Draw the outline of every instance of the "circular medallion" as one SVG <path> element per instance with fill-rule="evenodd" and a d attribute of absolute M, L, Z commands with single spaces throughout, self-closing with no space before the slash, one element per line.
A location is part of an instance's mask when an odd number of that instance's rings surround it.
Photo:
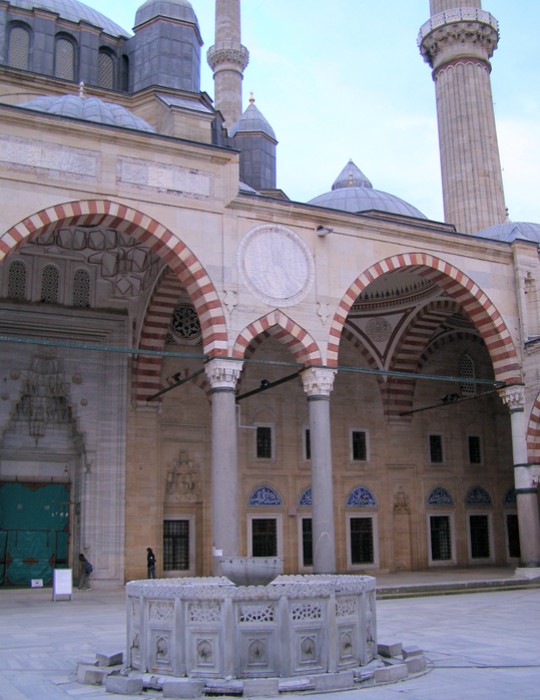
<path fill-rule="evenodd" d="M 392 329 L 390 324 L 384 318 L 373 318 L 368 323 L 366 327 L 367 335 L 375 342 L 386 342 L 390 337 Z"/>
<path fill-rule="evenodd" d="M 314 267 L 311 253 L 303 241 L 292 231 L 280 225 L 263 225 L 252 230 L 241 242 L 238 257 L 240 274 L 249 290 L 260 300 L 271 306 L 291 306 L 302 300 L 310 290 L 314 276 Z"/>

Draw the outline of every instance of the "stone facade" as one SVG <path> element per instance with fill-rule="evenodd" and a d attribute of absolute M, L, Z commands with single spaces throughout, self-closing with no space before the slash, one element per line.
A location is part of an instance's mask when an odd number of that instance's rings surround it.
<path fill-rule="evenodd" d="M 56 482 L 69 486 L 69 565 L 82 550 L 94 565 L 93 580 L 103 585 L 146 576 L 145 547 L 157 553 L 159 576 L 210 576 L 221 556 L 278 556 L 286 573 L 356 573 L 486 564 L 535 566 L 540 563 L 537 488 L 539 472 L 540 402 L 532 377 L 536 377 L 540 268 L 536 243 L 518 240 L 508 243 L 467 235 L 453 226 L 389 212 L 352 213 L 271 198 L 249 191 L 239 179 L 241 152 L 227 147 L 222 115 L 200 94 L 151 86 L 136 94 L 84 88 L 101 99 L 118 102 L 152 125 L 156 133 L 38 112 L 17 104 L 43 94 L 79 93 L 79 83 L 5 64 L 0 67 L 0 174 L 3 196 L 0 232 L 0 351 L 3 369 L 0 409 L 0 498 L 11 483 L 22 482 L 32 489 Z M 23 10 L 14 3 L 0 9 L 7 37 L 13 16 L 30 24 L 48 12 Z M 0 538 L 8 562 L 1 571 L 2 582 L 10 582 L 9 558 L 25 558 Z M 59 364 L 53 380 L 35 370 L 44 357 Z M 506 385 L 520 396 L 501 396 Z"/>

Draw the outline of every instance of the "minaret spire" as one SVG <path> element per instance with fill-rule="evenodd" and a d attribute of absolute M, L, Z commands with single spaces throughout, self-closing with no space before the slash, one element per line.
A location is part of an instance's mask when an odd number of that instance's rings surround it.
<path fill-rule="evenodd" d="M 243 73 L 249 61 L 249 52 L 241 43 L 241 23 L 240 0 L 216 0 L 215 13 L 215 43 L 208 51 L 207 58 L 214 75 L 215 93 L 215 106 L 223 114 L 226 128 L 230 131 L 237 123 L 242 113 L 242 87 Z"/>
<path fill-rule="evenodd" d="M 421 27 L 418 42 L 423 58 L 433 69 L 433 77 L 436 87 L 441 165 L 445 216 L 446 222 L 455 224 L 459 232 L 472 233 L 506 221 L 506 212 L 490 79 L 491 65 L 489 61 L 498 45 L 499 34 L 497 19 L 481 8 L 481 0 L 430 0 L 431 19 Z"/>

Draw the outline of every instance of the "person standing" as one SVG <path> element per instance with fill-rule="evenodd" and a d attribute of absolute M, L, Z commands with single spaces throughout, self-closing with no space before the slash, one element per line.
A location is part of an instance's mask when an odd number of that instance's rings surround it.
<path fill-rule="evenodd" d="M 149 546 L 147 549 L 147 578 L 151 579 L 155 579 L 156 569 L 156 559 L 152 550 Z"/>
<path fill-rule="evenodd" d="M 89 577 L 93 570 L 92 564 L 87 560 L 83 553 L 79 553 L 79 571 L 78 590 L 91 590 L 89 583 Z"/>

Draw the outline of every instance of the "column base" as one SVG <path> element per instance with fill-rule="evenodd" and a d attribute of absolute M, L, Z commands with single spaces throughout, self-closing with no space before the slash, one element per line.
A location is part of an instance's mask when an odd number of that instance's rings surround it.
<path fill-rule="evenodd" d="M 518 567 L 515 570 L 514 575 L 522 578 L 533 579 L 540 578 L 540 564 L 536 566 Z"/>

